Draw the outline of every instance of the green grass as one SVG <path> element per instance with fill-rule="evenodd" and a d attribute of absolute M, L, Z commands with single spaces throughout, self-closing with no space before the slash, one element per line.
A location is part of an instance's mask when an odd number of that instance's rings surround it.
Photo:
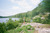
<path fill-rule="evenodd" d="M 33 33 L 34 31 L 35 30 L 32 30 L 28 31 L 28 33 Z"/>
<path fill-rule="evenodd" d="M 17 29 L 12 29 L 14 30 L 9 30 L 5 33 L 17 33 L 16 30 Z"/>
<path fill-rule="evenodd" d="M 14 29 L 9 30 L 5 33 L 33 33 L 35 29 L 33 29 L 35 28 L 30 25 L 26 25 L 28 26 L 19 27 L 18 26 L 16 30 L 16 28 Z M 28 29 L 28 27 L 29 27 L 29 28 Z"/>
<path fill-rule="evenodd" d="M 22 28 L 19 28 L 19 27 L 16 29 L 9 30 L 5 33 L 20 33 L 21 31 L 25 33 L 33 33 L 35 31 L 33 30 L 28 30 L 25 28 L 26 29 Z M 21 30 L 22 29 L 24 30 Z"/>
<path fill-rule="evenodd" d="M 15 30 L 17 29 L 12 29 L 14 30 L 9 30 L 5 33 L 20 33 Z M 28 31 L 28 33 L 33 33 L 34 31 L 35 30 L 32 30 Z"/>

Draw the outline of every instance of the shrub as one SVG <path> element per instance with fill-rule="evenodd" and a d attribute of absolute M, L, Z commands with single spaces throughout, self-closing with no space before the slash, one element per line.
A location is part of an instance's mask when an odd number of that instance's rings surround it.
<path fill-rule="evenodd" d="M 28 25 L 26 26 L 27 30 L 31 30 L 32 26 L 30 25 Z"/>
<path fill-rule="evenodd" d="M 6 22 L 7 28 L 7 30 L 13 29 L 17 27 L 18 27 L 19 23 L 19 21 L 14 20 L 16 21 L 14 21 L 10 19 L 9 19 L 7 23 Z"/>
<path fill-rule="evenodd" d="M 41 20 L 43 24 L 50 24 L 50 19 L 43 19 L 45 20 Z"/>
<path fill-rule="evenodd" d="M 5 24 L 4 23 L 0 23 L 0 33 L 5 33 L 6 31 Z"/>
<path fill-rule="evenodd" d="M 41 22 L 41 18 L 39 17 L 36 18 L 32 20 L 35 22 L 39 22 L 40 23 Z"/>
<path fill-rule="evenodd" d="M 19 21 L 14 20 L 16 21 L 14 23 L 13 21 L 13 25 L 15 26 L 15 28 L 19 26 Z"/>
<path fill-rule="evenodd" d="M 22 18 L 18 21 L 21 23 L 23 23 L 23 18 Z"/>
<path fill-rule="evenodd" d="M 22 32 L 24 33 L 28 33 L 28 31 L 26 27 L 27 26 L 23 26 L 22 28 Z"/>
<path fill-rule="evenodd" d="M 18 27 L 21 27 L 22 23 L 19 23 Z"/>
<path fill-rule="evenodd" d="M 15 22 L 10 18 L 7 22 L 9 23 L 10 22 Z"/>
<path fill-rule="evenodd" d="M 11 23 L 7 24 L 7 26 L 8 30 L 13 29 L 15 26 Z"/>
<path fill-rule="evenodd" d="M 26 22 L 30 22 L 31 19 L 30 18 L 26 18 L 25 20 Z"/>
<path fill-rule="evenodd" d="M 17 31 L 16 29 L 17 33 L 28 33 L 27 29 L 23 26 L 22 28 L 18 27 L 17 26 Z"/>
<path fill-rule="evenodd" d="M 33 30 L 35 30 L 33 29 L 35 28 L 30 25 L 26 25 L 28 26 L 23 26 L 22 29 Z"/>
<path fill-rule="evenodd" d="M 19 32 L 23 31 L 21 30 L 23 29 L 19 27 L 18 26 L 16 31 Z"/>

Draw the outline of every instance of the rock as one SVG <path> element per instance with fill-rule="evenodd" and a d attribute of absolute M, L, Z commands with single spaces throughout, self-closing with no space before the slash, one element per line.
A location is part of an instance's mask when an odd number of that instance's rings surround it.
<path fill-rule="evenodd" d="M 50 28 L 48 29 L 44 29 L 46 28 L 39 30 L 38 33 L 50 33 Z"/>

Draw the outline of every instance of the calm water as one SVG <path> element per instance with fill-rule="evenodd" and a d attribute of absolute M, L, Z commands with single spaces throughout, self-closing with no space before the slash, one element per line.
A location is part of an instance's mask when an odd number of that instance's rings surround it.
<path fill-rule="evenodd" d="M 9 19 L 10 18 L 0 18 L 0 21 L 1 23 L 4 22 L 6 23 Z M 18 18 L 11 18 L 13 21 L 18 20 L 20 19 Z"/>

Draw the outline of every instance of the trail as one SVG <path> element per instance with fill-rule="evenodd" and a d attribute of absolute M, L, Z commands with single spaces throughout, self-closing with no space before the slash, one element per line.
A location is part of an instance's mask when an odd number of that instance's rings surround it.
<path fill-rule="evenodd" d="M 40 28 L 39 26 L 43 25 L 45 24 L 37 23 L 26 23 L 28 24 L 24 24 L 21 26 L 26 25 L 30 25 L 36 28 L 34 29 L 37 31 L 39 32 L 37 33 L 50 33 L 50 28 Z"/>

